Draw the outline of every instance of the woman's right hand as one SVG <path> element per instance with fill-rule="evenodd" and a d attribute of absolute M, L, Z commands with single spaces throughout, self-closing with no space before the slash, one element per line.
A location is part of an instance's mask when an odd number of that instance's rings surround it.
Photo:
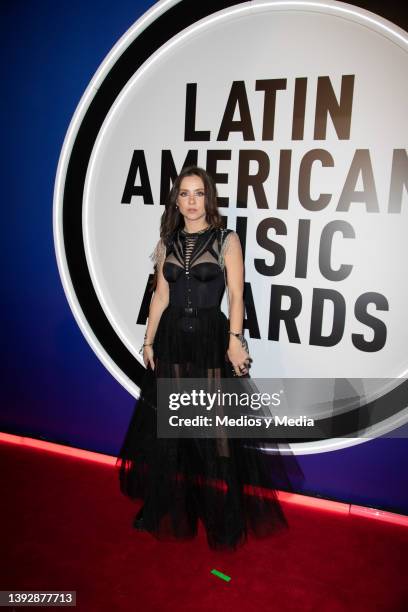
<path fill-rule="evenodd" d="M 146 367 L 150 366 L 153 370 L 155 369 L 154 360 L 154 354 L 153 347 L 151 346 L 145 346 L 143 352 L 143 360 Z"/>

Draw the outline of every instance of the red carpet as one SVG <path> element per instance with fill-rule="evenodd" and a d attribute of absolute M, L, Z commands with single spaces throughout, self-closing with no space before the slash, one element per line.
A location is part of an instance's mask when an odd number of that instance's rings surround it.
<path fill-rule="evenodd" d="M 291 527 L 288 531 L 266 540 L 251 540 L 236 553 L 217 553 L 209 551 L 203 531 L 195 541 L 184 543 L 159 543 L 148 534 L 135 531 L 131 526 L 132 519 L 139 506 L 120 495 L 115 468 L 108 466 L 4 443 L 0 447 L 1 493 L 1 555 L 0 590 L 77 590 L 77 610 L 89 612 L 120 611 L 176 611 L 215 612 L 228 610 L 257 611 L 375 612 L 408 610 L 408 528 L 370 519 L 283 504 Z M 209 573 L 214 568 L 232 577 L 228 583 Z"/>

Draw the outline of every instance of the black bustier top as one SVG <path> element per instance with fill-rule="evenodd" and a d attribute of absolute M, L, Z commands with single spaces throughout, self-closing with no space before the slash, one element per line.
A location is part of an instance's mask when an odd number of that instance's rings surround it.
<path fill-rule="evenodd" d="M 225 285 L 224 273 L 219 261 L 219 252 L 220 244 L 218 239 L 219 230 L 210 226 L 205 232 L 187 233 L 183 230 L 177 231 L 166 251 L 166 256 L 163 267 L 163 274 L 169 285 L 170 294 L 169 305 L 187 307 L 208 307 L 220 305 Z M 226 230 L 227 234 L 232 230 Z"/>

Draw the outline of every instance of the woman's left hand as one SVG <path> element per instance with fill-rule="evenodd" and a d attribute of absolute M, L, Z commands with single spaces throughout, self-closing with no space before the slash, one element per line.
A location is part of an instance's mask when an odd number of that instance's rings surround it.
<path fill-rule="evenodd" d="M 234 368 L 234 370 L 237 376 L 241 376 L 247 374 L 249 369 L 249 366 L 251 359 L 248 353 L 242 346 L 238 338 L 234 337 L 228 348 L 227 353 L 228 357 Z"/>

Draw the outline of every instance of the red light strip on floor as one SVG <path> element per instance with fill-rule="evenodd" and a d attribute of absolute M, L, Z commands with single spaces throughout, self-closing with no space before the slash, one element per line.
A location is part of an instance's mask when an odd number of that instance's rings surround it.
<path fill-rule="evenodd" d="M 7 442 L 40 450 L 87 460 L 99 463 L 111 465 L 115 465 L 116 458 L 108 455 L 103 454 L 67 446 L 36 439 L 28 437 L 24 437 L 0 432 L 0 442 Z"/>
<path fill-rule="evenodd" d="M 398 514 L 377 509 L 319 498 L 295 493 L 290 493 L 283 491 L 277 491 L 278 500 L 282 502 L 316 509 L 380 520 L 390 523 L 408 527 L 408 516 Z M 115 466 L 117 459 L 116 457 L 95 452 L 62 445 L 37 439 L 0 432 L 0 442 L 4 442 L 32 448 L 40 450 L 73 457 L 107 465 Z"/>

